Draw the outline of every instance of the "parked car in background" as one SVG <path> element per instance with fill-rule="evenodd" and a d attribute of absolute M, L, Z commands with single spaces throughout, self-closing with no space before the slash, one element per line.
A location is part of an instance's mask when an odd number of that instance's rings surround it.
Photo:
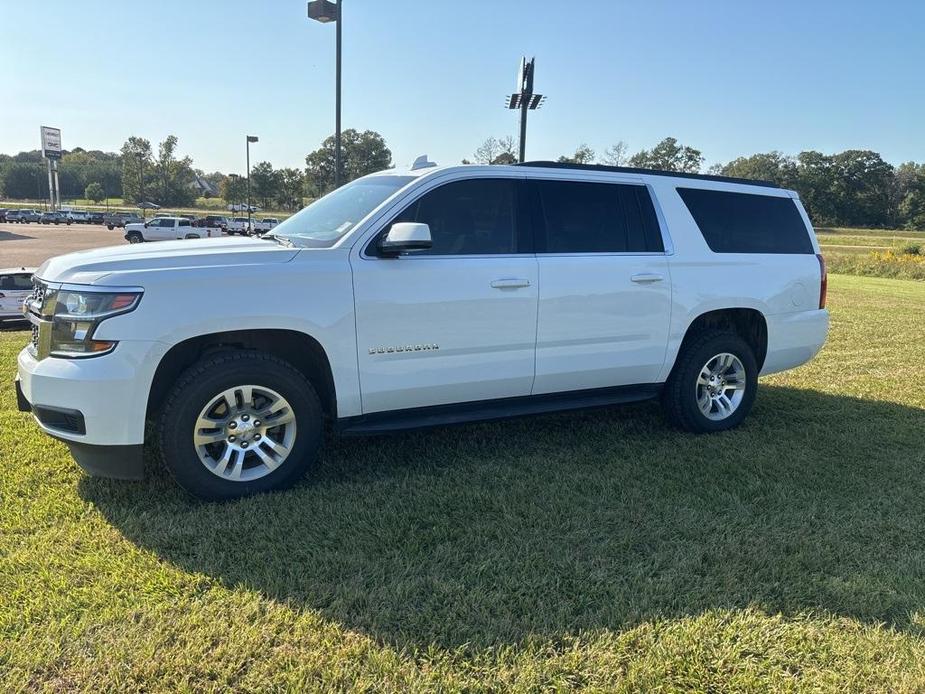
<path fill-rule="evenodd" d="M 194 226 L 201 227 L 206 227 L 219 228 L 224 231 L 227 226 L 228 221 L 226 217 L 215 215 L 208 215 L 195 219 L 193 222 Z"/>
<path fill-rule="evenodd" d="M 86 211 L 80 210 L 69 210 L 64 212 L 64 214 L 71 222 L 76 223 L 88 223 L 89 219 L 89 215 Z"/>
<path fill-rule="evenodd" d="M 39 221 L 42 224 L 64 224 L 69 225 L 72 223 L 70 218 L 64 213 L 57 211 L 46 211 L 41 213 Z"/>
<path fill-rule="evenodd" d="M 5 208 L 0 208 L 0 222 L 4 222 L 8 220 L 6 220 L 6 215 L 9 210 Z"/>
<path fill-rule="evenodd" d="M 342 434 L 365 434 L 659 398 L 669 422 L 692 433 L 716 433 L 738 426 L 752 409 L 761 376 L 791 369 L 812 359 L 826 341 L 829 323 L 826 270 L 812 226 L 796 193 L 756 181 L 613 167 L 531 162 L 512 166 L 465 166 L 387 171 L 355 180 L 306 207 L 273 230 L 274 238 L 164 244 L 162 249 L 101 248 L 50 259 L 36 273 L 37 298 L 27 300 L 34 339 L 18 356 L 19 408 L 32 411 L 41 429 L 67 443 L 76 461 L 94 474 L 131 479 L 143 476 L 143 446 L 156 431 L 159 455 L 180 485 L 203 498 L 224 499 L 291 486 L 316 463 L 328 420 Z M 788 427 L 787 392 L 779 392 L 763 410 L 763 427 Z M 733 455 L 740 437 L 678 441 Z M 253 293 L 257 285 L 261 296 L 297 297 L 268 305 Z M 208 310 L 184 310 L 205 300 Z M 222 300 L 210 301 L 219 282 Z"/>
<path fill-rule="evenodd" d="M 38 223 L 41 218 L 41 213 L 32 209 L 24 209 L 19 211 L 17 218 L 18 223 Z"/>
<path fill-rule="evenodd" d="M 279 224 L 279 220 L 276 218 L 263 218 L 258 220 L 256 219 L 253 220 L 253 233 L 265 233 L 270 231 Z"/>
<path fill-rule="evenodd" d="M 228 205 L 227 210 L 234 212 L 248 212 L 248 205 L 245 203 L 238 203 L 234 204 Z M 261 207 L 254 205 L 250 205 L 250 212 L 252 213 L 260 211 Z"/>
<path fill-rule="evenodd" d="M 159 217 L 144 223 L 132 223 L 125 226 L 125 239 L 133 244 L 148 241 L 158 241 L 201 238 L 218 237 L 222 235 L 221 229 L 211 228 L 195 227 L 190 220 L 184 217 Z"/>
<path fill-rule="evenodd" d="M 31 294 L 33 289 L 32 278 L 35 268 L 20 267 L 0 269 L 0 320 L 13 318 L 18 319 L 23 319 L 23 303 Z"/>
<path fill-rule="evenodd" d="M 132 212 L 117 212 L 106 216 L 104 219 L 104 223 L 110 231 L 116 228 L 123 228 L 126 224 L 142 222 L 142 218 L 139 214 Z"/>
<path fill-rule="evenodd" d="M 251 230 L 249 221 L 247 217 L 234 217 L 227 223 L 225 231 L 230 235 L 238 234 L 243 235 L 249 235 Z"/>
<path fill-rule="evenodd" d="M 14 209 L 12 210 L 7 210 L 5 214 L 5 221 L 9 223 L 19 223 L 20 210 Z"/>
<path fill-rule="evenodd" d="M 103 212 L 94 212 L 88 212 L 88 223 L 100 225 L 104 224 L 104 218 L 105 216 Z"/>

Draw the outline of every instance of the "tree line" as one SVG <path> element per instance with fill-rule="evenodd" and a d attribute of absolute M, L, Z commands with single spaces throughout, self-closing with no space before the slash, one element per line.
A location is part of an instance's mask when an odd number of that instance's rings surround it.
<path fill-rule="evenodd" d="M 925 163 L 907 162 L 895 167 L 870 150 L 847 150 L 830 155 L 812 150 L 792 156 L 775 151 L 744 156 L 709 168 L 707 173 L 767 181 L 798 191 L 814 223 L 821 226 L 894 227 L 925 229 Z M 149 140 L 136 136 L 129 137 L 118 153 L 76 148 L 64 154 L 58 170 L 62 197 L 100 200 L 114 196 L 132 204 L 145 200 L 168 206 L 188 206 L 203 193 L 203 181 L 229 203 L 246 201 L 246 177 L 196 169 L 190 157 L 178 155 L 178 138 L 170 134 L 154 148 Z M 274 168 L 270 162 L 257 162 L 250 171 L 251 201 L 267 208 L 275 206 L 290 210 L 301 208 L 304 197 L 315 198 L 334 188 L 334 137 L 330 136 L 305 157 L 305 168 Z M 653 146 L 630 155 L 626 142 L 619 141 L 599 155 L 585 143 L 578 146 L 574 152 L 560 156 L 556 161 L 584 164 L 597 163 L 691 173 L 702 172 L 705 160 L 701 151 L 669 137 Z M 48 196 L 47 173 L 39 150 L 0 156 L 0 195 L 12 199 L 42 199 Z M 392 155 L 383 137 L 375 131 L 347 129 L 342 133 L 342 169 L 345 182 L 392 166 Z M 509 164 L 517 160 L 515 139 L 488 137 L 464 163 Z"/>
<path fill-rule="evenodd" d="M 128 204 L 146 201 L 165 206 L 179 207 L 192 205 L 198 196 L 209 197 L 211 188 L 228 203 L 244 203 L 247 198 L 247 176 L 217 172 L 207 173 L 194 167 L 191 157 L 178 155 L 178 137 L 170 134 L 155 148 L 148 139 L 138 136 L 129 136 L 118 153 L 78 148 L 65 152 L 59 163 L 59 182 L 62 198 L 85 198 L 96 202 L 111 198 L 121 198 Z M 319 197 L 334 188 L 334 137 L 330 136 L 305 157 L 306 168 L 274 168 L 270 162 L 257 162 L 250 170 L 250 200 L 267 208 L 274 206 L 289 210 L 301 209 L 305 197 Z M 10 199 L 42 199 L 48 197 L 47 169 L 39 149 L 12 155 L 0 154 L 0 196 Z M 373 131 L 348 129 L 342 132 L 342 169 L 344 181 L 348 181 L 392 166 L 392 154 L 381 135 Z"/>
<path fill-rule="evenodd" d="M 830 154 L 809 150 L 792 157 L 776 151 L 740 157 L 729 162 L 712 166 L 704 173 L 767 181 L 798 192 L 814 224 L 821 226 L 844 226 L 925 229 L 925 163 L 907 162 L 895 167 L 882 159 L 880 154 L 867 150 L 851 150 Z M 650 149 L 643 149 L 630 156 L 625 142 L 618 142 L 604 151 L 600 157 L 586 144 L 579 145 L 573 153 L 559 156 L 557 162 L 585 164 L 598 163 L 614 166 L 626 166 L 689 173 L 703 173 L 704 157 L 701 151 L 669 136 Z M 489 137 L 473 154 L 474 163 L 499 164 L 515 161 L 513 139 Z"/>

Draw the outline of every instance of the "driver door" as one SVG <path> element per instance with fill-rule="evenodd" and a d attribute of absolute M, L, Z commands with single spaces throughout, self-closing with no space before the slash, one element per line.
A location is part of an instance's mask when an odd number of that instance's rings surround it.
<path fill-rule="evenodd" d="M 481 401 L 529 395 L 533 384 L 538 296 L 536 260 L 522 214 L 517 213 L 524 183 L 518 178 L 477 178 L 448 182 L 424 192 L 398 215 L 352 260 L 362 406 L 365 413 Z M 397 221 L 427 223 L 431 229 L 432 249 L 386 258 L 378 253 L 378 239 Z"/>

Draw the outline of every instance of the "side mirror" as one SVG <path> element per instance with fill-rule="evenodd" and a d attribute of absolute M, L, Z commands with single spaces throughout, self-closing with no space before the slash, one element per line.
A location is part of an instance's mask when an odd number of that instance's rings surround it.
<path fill-rule="evenodd" d="M 392 225 L 387 233 L 380 242 L 379 248 L 385 255 L 396 255 L 405 252 L 430 249 L 432 245 L 432 239 L 429 226 L 423 223 L 401 222 Z"/>

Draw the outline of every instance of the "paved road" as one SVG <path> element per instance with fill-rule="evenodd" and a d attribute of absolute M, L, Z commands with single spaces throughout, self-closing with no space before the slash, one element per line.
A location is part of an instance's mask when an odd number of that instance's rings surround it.
<path fill-rule="evenodd" d="M 37 266 L 51 257 L 81 250 L 128 243 L 123 238 L 123 233 L 121 229 L 108 230 L 105 226 L 79 224 L 63 225 L 18 224 L 0 223 L 0 267 Z"/>

